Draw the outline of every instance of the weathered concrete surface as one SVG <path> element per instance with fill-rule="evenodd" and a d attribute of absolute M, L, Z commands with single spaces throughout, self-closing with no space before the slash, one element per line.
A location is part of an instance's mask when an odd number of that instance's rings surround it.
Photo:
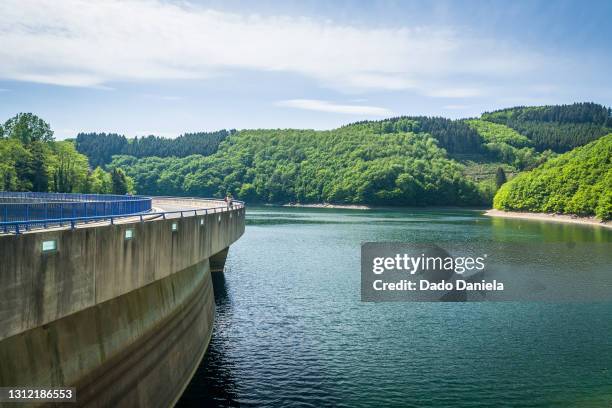
<path fill-rule="evenodd" d="M 229 247 L 210 257 L 210 266 L 211 272 L 223 272 L 227 256 L 229 251 Z"/>
<path fill-rule="evenodd" d="M 0 237 L 0 343 L 0 386 L 49 386 L 72 385 L 77 387 L 77 404 L 97 406 L 168 406 L 179 396 L 204 352 L 211 334 L 214 315 L 214 301 L 210 276 L 210 258 L 217 254 L 215 265 L 226 255 L 226 249 L 244 233 L 244 209 L 235 208 L 231 211 L 204 215 L 185 213 L 183 217 L 112 225 L 100 225 L 70 230 L 58 230 Z M 42 240 L 57 239 L 58 251 L 46 254 L 41 252 Z M 134 238 L 126 241 L 124 233 L 127 228 L 134 229 Z M 172 232 L 173 222 L 179 228 Z"/>

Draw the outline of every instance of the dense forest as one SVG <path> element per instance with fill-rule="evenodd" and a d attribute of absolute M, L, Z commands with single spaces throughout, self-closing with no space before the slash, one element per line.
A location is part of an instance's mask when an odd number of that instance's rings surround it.
<path fill-rule="evenodd" d="M 329 131 L 291 130 L 248 130 L 229 137 L 222 143 L 217 153 L 207 157 L 193 156 L 182 158 L 154 158 L 138 159 L 128 156 L 115 157 L 111 165 L 128 169 L 128 174 L 135 178 L 138 187 L 155 194 L 183 194 L 201 196 L 218 196 L 230 192 L 245 200 L 265 202 L 324 202 L 399 205 L 469 205 L 484 204 L 477 185 L 462 175 L 462 165 L 448 158 L 444 150 L 439 147 L 436 140 L 424 133 L 375 134 L 367 129 L 345 128 Z"/>
<path fill-rule="evenodd" d="M 92 171 L 86 156 L 77 151 L 72 141 L 54 141 L 53 132 L 45 121 L 30 113 L 20 113 L 0 126 L 0 191 L 76 192 L 109 193 L 123 194 L 134 191 L 134 181 L 125 175 L 124 171 L 118 166 L 108 173 L 99 167 Z"/>
<path fill-rule="evenodd" d="M 510 210 L 555 213 L 584 215 L 589 216 L 594 215 L 603 220 L 608 220 L 612 218 L 612 133 L 595 141 L 554 158 L 536 169 L 521 174 L 502 186 L 495 196 L 493 207 L 504 210 Z"/>
<path fill-rule="evenodd" d="M 517 121 L 556 120 L 563 123 L 548 122 L 550 126 L 589 125 L 602 129 L 607 125 L 608 108 L 592 104 L 576 104 L 567 106 L 532 108 L 541 114 L 536 116 L 528 107 L 513 108 L 486 114 L 480 119 L 456 120 L 434 117 L 405 116 L 378 121 L 362 121 L 324 132 L 292 130 L 246 130 L 232 133 L 219 144 L 216 152 L 205 156 L 169 157 L 154 156 L 139 158 L 129 155 L 116 156 L 107 168 L 122 167 L 133 177 L 139 190 L 151 194 L 223 195 L 227 192 L 252 202 L 310 202 L 361 203 L 395 205 L 460 205 L 489 204 L 501 182 L 523 171 L 535 168 L 556 155 L 552 150 L 561 140 L 567 147 L 581 140 L 590 140 L 591 135 L 583 134 L 576 140 L 561 131 L 554 140 L 536 142 L 528 136 L 501 122 L 498 117 L 518 117 Z M 406 150 L 406 143 L 419 147 L 424 140 L 437 151 L 433 156 L 422 149 Z"/>
<path fill-rule="evenodd" d="M 174 139 L 169 139 L 151 135 L 146 137 L 128 139 L 124 135 L 100 133 L 78 133 L 76 140 L 76 147 L 79 152 L 89 157 L 92 166 L 103 166 L 111 162 L 113 155 L 130 155 L 136 157 L 148 157 L 152 156 L 163 157 L 184 157 L 195 154 L 204 155 L 210 155 L 216 151 L 221 141 L 236 131 L 221 130 L 214 132 L 208 132 L 186 133 Z"/>
<path fill-rule="evenodd" d="M 118 134 L 80 133 L 74 141 L 55 142 L 49 125 L 32 114 L 19 114 L 0 127 L 0 174 L 3 190 L 82 191 L 104 192 L 137 190 L 141 194 L 163 195 L 221 196 L 228 193 L 250 202 L 277 203 L 297 202 L 302 203 L 328 202 L 352 204 L 399 205 L 490 205 L 497 190 L 501 187 L 496 203 L 506 208 L 605 214 L 605 205 L 593 204 L 593 197 L 578 187 L 580 194 L 569 204 L 521 204 L 524 197 L 519 196 L 526 170 L 537 176 L 544 167 L 563 160 L 559 153 L 588 143 L 610 132 L 612 122 L 610 109 L 593 103 L 581 103 L 571 105 L 510 108 L 483 114 L 480 118 L 453 120 L 438 117 L 406 116 L 377 121 L 362 121 L 327 131 L 280 129 L 205 132 L 185 134 L 173 140 L 154 136 L 130 139 Z M 550 192 L 535 189 L 532 194 L 548 196 Z M 578 206 L 581 197 L 590 200 L 588 205 Z M 601 149 L 604 145 L 595 144 L 595 149 Z M 583 161 L 588 153 L 581 153 Z"/>
<path fill-rule="evenodd" d="M 452 120 L 440 117 L 426 117 L 420 116 L 414 117 L 404 116 L 380 121 L 367 121 L 359 122 L 342 127 L 342 129 L 348 130 L 352 129 L 359 130 L 366 129 L 377 134 L 384 134 L 404 132 L 422 133 L 426 133 L 437 140 L 439 147 L 444 148 L 450 155 L 484 153 L 482 146 L 483 139 L 479 133 L 462 121 L 458 120 Z"/>
<path fill-rule="evenodd" d="M 561 153 L 590 142 L 602 136 L 612 132 L 612 109 L 593 103 L 577 103 L 570 105 L 542 106 L 538 107 L 517 107 L 484 113 L 481 118 L 487 121 L 505 125 L 515 130 L 530 139 L 537 150 L 542 151 L 548 149 Z"/>

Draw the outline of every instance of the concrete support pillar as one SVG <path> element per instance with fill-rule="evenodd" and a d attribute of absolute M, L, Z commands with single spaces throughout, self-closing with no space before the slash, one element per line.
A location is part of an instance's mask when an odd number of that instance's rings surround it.
<path fill-rule="evenodd" d="M 214 255 L 210 257 L 210 268 L 211 272 L 223 272 L 229 248 L 230 247 L 226 247 L 226 248 Z"/>

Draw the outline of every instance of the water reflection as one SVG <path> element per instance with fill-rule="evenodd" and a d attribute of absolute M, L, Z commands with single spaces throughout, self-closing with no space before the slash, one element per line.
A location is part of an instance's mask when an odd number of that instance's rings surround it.
<path fill-rule="evenodd" d="M 176 407 L 228 407 L 239 406 L 238 397 L 235 378 L 233 374 L 234 368 L 233 362 L 228 358 L 227 351 L 230 347 L 229 331 L 224 329 L 232 313 L 232 305 L 224 273 L 212 273 L 212 279 L 215 296 L 216 312 L 215 325 L 212 338 L 207 351 L 191 382 L 178 402 Z"/>

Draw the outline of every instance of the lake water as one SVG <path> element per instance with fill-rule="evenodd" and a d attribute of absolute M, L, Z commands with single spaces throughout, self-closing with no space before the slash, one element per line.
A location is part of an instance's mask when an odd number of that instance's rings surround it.
<path fill-rule="evenodd" d="M 213 274 L 217 307 L 214 334 L 204 360 L 178 406 L 380 407 L 612 407 L 612 303 L 530 303 L 508 302 L 450 303 L 365 303 L 360 300 L 360 243 L 367 241 L 481 241 L 539 243 L 547 242 L 612 243 L 612 231 L 586 226 L 483 217 L 480 210 L 377 210 L 373 211 L 270 208 L 248 209 L 246 234 L 231 248 L 224 274 Z M 545 261 L 554 266 L 555 257 Z"/>

